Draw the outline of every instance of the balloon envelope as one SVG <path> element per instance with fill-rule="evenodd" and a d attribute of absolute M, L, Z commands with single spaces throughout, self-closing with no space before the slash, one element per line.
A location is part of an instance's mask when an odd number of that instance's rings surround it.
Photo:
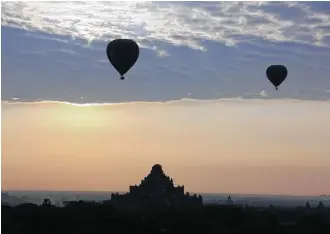
<path fill-rule="evenodd" d="M 131 68 L 136 62 L 139 56 L 139 47 L 135 41 L 128 39 L 115 39 L 108 44 L 106 50 L 107 56 L 110 62 L 113 66 L 118 72 L 121 76 L 121 79 L 124 79 L 123 75 L 128 72 Z"/>
<path fill-rule="evenodd" d="M 271 83 L 275 86 L 276 89 L 278 89 L 278 86 L 286 79 L 288 72 L 285 66 L 283 65 L 272 65 L 267 68 L 266 73 L 267 77 Z"/>

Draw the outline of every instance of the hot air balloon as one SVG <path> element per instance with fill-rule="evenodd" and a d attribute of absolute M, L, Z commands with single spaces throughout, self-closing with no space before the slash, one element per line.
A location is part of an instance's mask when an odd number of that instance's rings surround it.
<path fill-rule="evenodd" d="M 132 67 L 136 62 L 139 56 L 139 47 L 135 41 L 128 39 L 116 39 L 108 43 L 106 51 L 107 55 L 109 61 L 118 72 L 120 74 L 122 81 L 124 78 L 124 74 L 126 74 Z"/>
<path fill-rule="evenodd" d="M 278 86 L 286 79 L 288 72 L 285 66 L 283 65 L 272 65 L 267 68 L 266 73 L 267 77 L 271 83 L 275 86 L 276 90 L 278 90 Z"/>

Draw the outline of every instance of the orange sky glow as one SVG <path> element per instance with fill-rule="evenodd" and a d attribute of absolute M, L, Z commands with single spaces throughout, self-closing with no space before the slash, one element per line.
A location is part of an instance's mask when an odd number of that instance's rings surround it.
<path fill-rule="evenodd" d="M 149 172 L 152 166 L 157 163 L 162 165 L 165 173 L 173 177 L 176 184 L 185 185 L 186 190 L 193 192 L 200 192 L 272 194 L 295 194 L 310 195 L 329 194 L 330 168 L 330 103 L 322 101 L 272 100 L 255 100 L 222 99 L 210 101 L 182 100 L 164 103 L 136 103 L 89 105 L 84 106 L 58 102 L 16 103 L 2 102 L 2 190 L 73 190 L 96 191 L 127 191 L 129 185 L 136 184 Z"/>

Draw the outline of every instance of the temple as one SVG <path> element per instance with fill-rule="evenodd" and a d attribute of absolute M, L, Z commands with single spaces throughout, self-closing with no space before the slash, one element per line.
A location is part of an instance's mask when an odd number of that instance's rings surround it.
<path fill-rule="evenodd" d="M 158 209 L 168 207 L 178 208 L 183 207 L 202 207 L 203 205 L 202 197 L 195 194 L 192 196 L 184 192 L 184 186 L 179 186 L 175 187 L 172 179 L 168 176 L 164 174 L 163 170 L 161 165 L 157 164 L 152 167 L 151 173 L 143 179 L 139 185 L 130 186 L 128 193 L 121 195 L 117 193 L 111 195 L 111 202 L 117 209 L 133 211 L 138 211 L 155 208 Z"/>

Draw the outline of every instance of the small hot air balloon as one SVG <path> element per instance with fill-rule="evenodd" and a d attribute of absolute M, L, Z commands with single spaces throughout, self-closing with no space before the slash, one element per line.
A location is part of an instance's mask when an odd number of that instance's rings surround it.
<path fill-rule="evenodd" d="M 267 77 L 271 83 L 275 86 L 276 90 L 278 90 L 278 86 L 286 79 L 288 72 L 285 66 L 283 65 L 272 65 L 267 68 L 266 73 Z"/>
<path fill-rule="evenodd" d="M 122 81 L 124 78 L 124 74 L 126 74 L 136 62 L 139 56 L 139 47 L 135 41 L 128 39 L 116 39 L 108 43 L 106 51 L 108 59 L 113 66 L 118 72 L 120 74 Z"/>

